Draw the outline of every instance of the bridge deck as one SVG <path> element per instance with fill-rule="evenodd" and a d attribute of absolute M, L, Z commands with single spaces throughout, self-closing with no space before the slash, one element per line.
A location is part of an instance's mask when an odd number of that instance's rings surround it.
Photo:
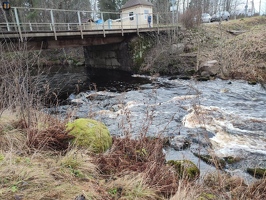
<path fill-rule="evenodd" d="M 81 30 L 83 31 L 78 30 L 60 31 L 56 31 L 56 33 L 53 31 L 40 31 L 22 32 L 20 33 L 16 31 L 2 32 L 0 35 L 0 39 L 13 39 L 23 37 L 21 38 L 26 38 L 55 37 L 80 37 L 82 38 L 86 36 L 101 36 L 105 37 L 106 35 L 113 34 L 118 34 L 123 35 L 129 33 L 137 33 L 137 34 L 145 32 L 158 32 L 168 30 L 173 30 L 174 26 L 168 26 L 170 27 L 165 27 L 157 28 L 159 27 L 148 28 L 132 29 L 128 29 L 120 30 L 122 29 L 102 30 Z"/>
<path fill-rule="evenodd" d="M 167 13 L 160 13 L 153 14 L 152 28 L 148 28 L 148 24 L 143 24 L 137 20 L 132 24 L 128 24 L 129 17 L 121 18 L 121 13 L 113 13 L 103 12 L 95 13 L 95 11 L 64 10 L 58 9 L 28 8 L 22 7 L 13 7 L 8 11 L 0 10 L 0 35 L 0 40 L 19 38 L 21 42 L 27 38 L 35 38 L 54 37 L 54 41 L 59 37 L 79 37 L 82 39 L 85 37 L 96 36 L 98 37 L 102 35 L 104 37 L 111 34 L 119 34 L 123 35 L 129 33 L 154 32 L 156 32 L 168 30 L 175 29 L 178 25 L 173 23 L 171 14 Z M 100 16 L 101 19 L 107 18 L 110 14 L 117 17 L 117 19 L 100 20 L 100 23 L 88 21 L 91 16 Z M 135 19 L 137 19 L 144 16 L 144 13 L 139 13 L 134 15 Z"/>

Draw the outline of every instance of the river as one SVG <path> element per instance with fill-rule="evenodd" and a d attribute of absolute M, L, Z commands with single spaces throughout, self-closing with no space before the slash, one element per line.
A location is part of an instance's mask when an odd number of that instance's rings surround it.
<path fill-rule="evenodd" d="M 168 147 L 164 149 L 167 159 L 189 159 L 199 165 L 204 172 L 214 168 L 196 158 L 192 153 L 214 154 L 221 158 L 231 156 L 239 158 L 239 162 L 231 164 L 227 164 L 226 170 L 233 174 L 239 174 L 249 180 L 253 178 L 246 174 L 245 172 L 248 167 L 266 167 L 266 90 L 259 85 L 251 85 L 242 80 L 221 80 L 219 79 L 201 82 L 190 80 L 184 80 L 173 77 L 155 77 L 140 75 L 118 74 L 114 73 L 110 74 L 101 72 L 101 76 L 91 72 L 90 83 L 93 87 L 86 86 L 76 94 L 70 94 L 67 99 L 67 104 L 53 108 L 55 112 L 63 116 L 72 116 L 76 118 L 85 117 L 90 117 L 103 122 L 109 129 L 112 135 L 129 135 L 133 137 L 137 137 L 141 135 L 169 137 L 173 144 L 178 143 L 179 139 L 185 139 L 192 143 L 188 149 L 180 149 Z"/>

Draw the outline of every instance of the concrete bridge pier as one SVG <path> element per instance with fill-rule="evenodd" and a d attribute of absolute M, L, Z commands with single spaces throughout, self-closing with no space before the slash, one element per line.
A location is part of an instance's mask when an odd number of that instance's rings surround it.
<path fill-rule="evenodd" d="M 130 39 L 128 38 L 124 38 L 126 39 L 119 43 L 117 43 L 100 45 L 86 46 L 83 47 L 84 49 L 85 62 L 86 66 L 90 67 L 91 68 L 97 68 L 114 69 L 132 72 L 133 70 L 133 61 L 129 46 Z"/>

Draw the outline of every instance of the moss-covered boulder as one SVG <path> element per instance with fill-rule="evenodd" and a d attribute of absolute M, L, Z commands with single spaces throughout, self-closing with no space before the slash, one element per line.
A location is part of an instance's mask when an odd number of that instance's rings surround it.
<path fill-rule="evenodd" d="M 266 177 L 266 169 L 264 168 L 247 168 L 247 172 L 251 175 L 257 178 L 262 178 Z"/>
<path fill-rule="evenodd" d="M 102 123 L 95 120 L 83 118 L 79 118 L 81 119 L 77 119 L 72 122 L 67 123 L 66 128 L 68 131 L 70 130 L 69 134 L 75 136 L 75 139 L 73 140 L 74 144 L 78 146 L 87 148 L 96 153 L 100 153 L 105 151 L 112 146 L 112 138 L 109 131 L 106 126 Z"/>
<path fill-rule="evenodd" d="M 191 161 L 187 160 L 171 160 L 167 161 L 167 164 L 174 167 L 175 171 L 176 171 L 180 178 L 183 178 L 191 180 L 197 179 L 200 174 L 200 171 L 198 167 Z"/>

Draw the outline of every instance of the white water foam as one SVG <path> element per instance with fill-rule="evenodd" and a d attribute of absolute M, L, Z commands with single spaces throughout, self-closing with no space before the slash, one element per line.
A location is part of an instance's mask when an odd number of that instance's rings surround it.
<path fill-rule="evenodd" d="M 216 135 L 210 139 L 213 145 L 214 149 L 219 156 L 229 156 L 233 154 L 240 149 L 249 152 L 253 153 L 266 154 L 266 136 L 264 131 L 260 130 L 243 130 L 233 125 L 236 120 L 239 123 L 248 123 L 252 124 L 254 122 L 266 123 L 265 119 L 243 118 L 241 120 L 241 116 L 236 116 L 231 113 L 228 113 L 221 109 L 217 107 L 198 106 L 190 107 L 190 113 L 184 117 L 183 122 L 184 126 L 191 128 L 202 127 Z M 248 124 L 242 124 L 246 126 Z"/>

